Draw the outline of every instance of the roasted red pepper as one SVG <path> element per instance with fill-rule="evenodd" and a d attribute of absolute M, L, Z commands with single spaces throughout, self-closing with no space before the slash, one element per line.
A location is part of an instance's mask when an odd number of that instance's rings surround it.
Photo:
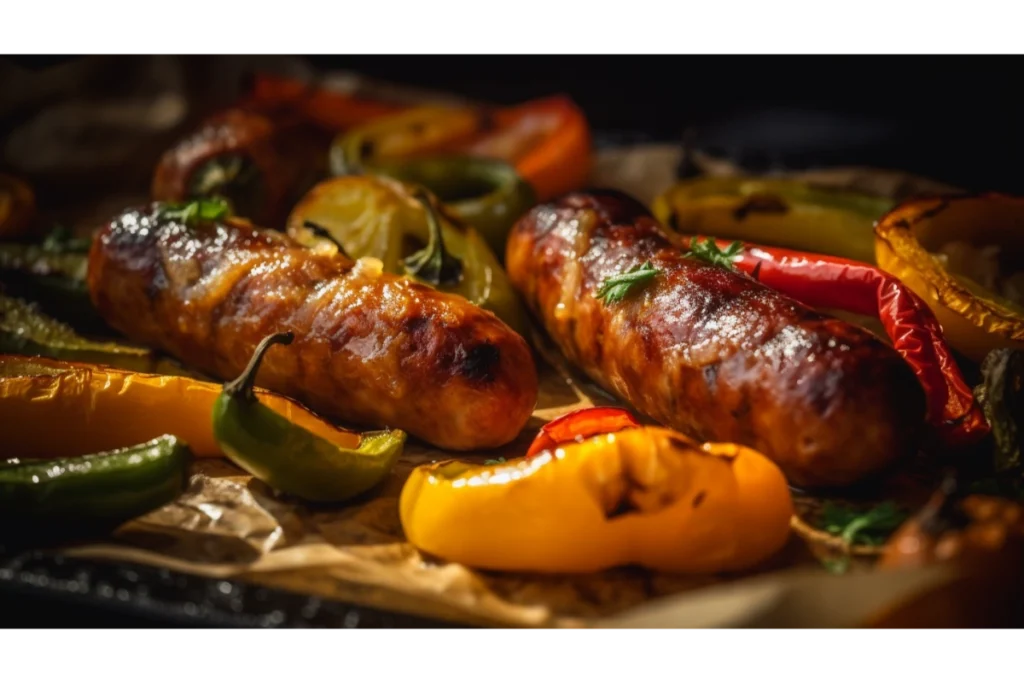
<path fill-rule="evenodd" d="M 857 314 L 879 318 L 894 347 L 912 368 L 925 390 L 927 399 L 927 421 L 934 427 L 945 444 L 955 447 L 973 444 L 989 433 L 989 427 L 979 406 L 960 372 L 934 315 L 925 303 L 898 279 L 871 265 L 843 258 L 747 244 L 734 261 L 736 267 L 768 286 L 812 307 L 840 309 Z M 731 242 L 716 239 L 719 249 L 725 249 Z"/>
<path fill-rule="evenodd" d="M 352 136 L 340 136 L 334 147 L 343 150 L 344 164 L 335 163 L 335 174 L 343 167 L 373 167 L 372 161 L 391 161 L 441 154 L 462 154 L 503 160 L 511 164 L 542 201 L 581 187 L 586 183 L 591 167 L 591 137 L 588 123 L 582 111 L 567 97 L 556 96 L 530 101 L 510 107 L 491 108 L 468 104 L 433 106 L 421 102 L 370 99 L 359 93 L 358 87 L 319 86 L 262 74 L 256 78 L 253 92 L 244 105 L 262 110 L 285 108 L 335 133 L 352 131 Z M 353 140 L 367 137 L 364 125 L 372 122 L 372 145 L 350 144 Z M 362 153 L 354 159 L 349 147 L 373 147 L 373 153 Z"/>
<path fill-rule="evenodd" d="M 411 104 L 387 101 L 361 96 L 356 88 L 349 91 L 339 88 L 324 88 L 312 83 L 265 74 L 256 74 L 252 90 L 244 105 L 259 110 L 279 111 L 284 110 L 302 115 L 311 122 L 335 133 L 356 126 L 380 117 L 396 113 L 408 108 Z"/>
<path fill-rule="evenodd" d="M 592 436 L 611 433 L 640 425 L 630 413 L 622 409 L 609 407 L 594 407 L 574 411 L 553 420 L 542 427 L 527 452 L 526 458 L 569 442 L 581 441 Z"/>

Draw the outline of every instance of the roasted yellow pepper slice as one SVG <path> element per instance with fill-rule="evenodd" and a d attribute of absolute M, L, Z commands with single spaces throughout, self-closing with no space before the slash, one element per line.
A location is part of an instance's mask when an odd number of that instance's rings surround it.
<path fill-rule="evenodd" d="M 725 178 L 702 178 L 681 182 L 656 198 L 652 210 L 661 222 L 686 235 L 705 235 L 837 256 L 870 263 L 874 261 L 873 223 L 894 206 L 893 200 L 848 191 L 815 186 L 802 181 L 785 179 L 729 177 Z"/>
<path fill-rule="evenodd" d="M 524 310 L 495 256 L 478 232 L 449 216 L 431 196 L 415 187 L 388 178 L 376 176 L 343 176 L 324 181 L 311 189 L 294 208 L 287 222 L 288 234 L 303 244 L 325 248 L 323 231 L 351 258 L 373 257 L 381 261 L 385 272 L 410 276 L 443 291 L 459 295 L 492 312 L 520 334 L 525 334 L 527 328 Z M 427 267 L 432 257 L 436 257 L 438 268 Z"/>
<path fill-rule="evenodd" d="M 423 552 L 480 569 L 535 572 L 586 573 L 621 565 L 638 565 L 671 573 L 704 573 L 739 570 L 756 565 L 781 549 L 788 539 L 793 506 L 788 486 L 779 468 L 758 452 L 735 444 L 698 444 L 666 428 L 640 427 L 575 442 L 537 455 L 487 467 L 452 461 L 416 467 L 399 498 L 401 522 L 408 540 Z"/>
<path fill-rule="evenodd" d="M 924 198 L 905 202 L 883 217 L 875 227 L 875 244 L 878 265 L 902 281 L 929 304 L 941 325 L 951 347 L 979 363 L 989 351 L 1000 348 L 1024 349 L 1024 309 L 1020 304 L 978 281 L 983 276 L 994 281 L 1021 281 L 1024 275 L 1024 198 L 990 194 L 978 196 Z M 969 272 L 959 272 L 947 266 L 950 246 L 971 251 L 998 246 L 1000 257 Z M 1006 278 L 998 276 L 1001 264 L 1010 272 Z"/>
<path fill-rule="evenodd" d="M 116 449 L 128 444 L 144 442 L 171 433 L 188 443 L 195 456 L 221 456 L 222 451 L 214 435 L 212 422 L 213 406 L 222 389 L 222 385 L 183 377 L 137 373 L 105 366 L 12 355 L 0 355 L 0 432 L 6 452 L 27 458 L 58 458 Z M 291 399 L 258 388 L 255 393 L 259 401 L 295 424 L 341 447 L 359 447 L 360 435 L 333 426 Z"/>

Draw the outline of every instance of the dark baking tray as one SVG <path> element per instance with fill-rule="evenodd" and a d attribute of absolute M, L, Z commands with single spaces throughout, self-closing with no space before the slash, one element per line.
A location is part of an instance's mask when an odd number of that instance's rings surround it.
<path fill-rule="evenodd" d="M 228 580 L 211 579 L 141 564 L 103 562 L 69 557 L 57 551 L 13 551 L 0 548 L 0 628 L 49 627 L 75 628 L 116 627 L 189 627 L 266 628 L 270 627 L 411 628 L 433 628 L 454 626 L 448 622 L 381 610 Z"/>

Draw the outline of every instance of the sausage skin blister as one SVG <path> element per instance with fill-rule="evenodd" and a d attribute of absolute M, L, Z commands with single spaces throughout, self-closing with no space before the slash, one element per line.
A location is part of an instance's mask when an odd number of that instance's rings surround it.
<path fill-rule="evenodd" d="M 793 485 L 816 487 L 846 486 L 885 469 L 898 458 L 914 454 L 925 411 L 923 391 L 906 363 L 893 350 L 862 328 L 821 315 L 742 274 L 686 257 L 680 238 L 661 226 L 640 203 L 616 191 L 571 194 L 535 208 L 515 225 L 507 246 L 506 263 L 511 280 L 562 353 L 593 380 L 653 418 L 700 440 L 737 442 L 763 452 L 781 467 Z M 662 273 L 620 302 L 606 303 L 594 297 L 603 280 L 649 261 Z"/>
<path fill-rule="evenodd" d="M 383 272 L 373 259 L 355 262 L 335 253 L 306 249 L 279 232 L 259 229 L 240 219 L 187 225 L 152 208 L 126 211 L 104 227 L 93 242 L 87 279 L 92 301 L 107 322 L 133 340 L 156 347 L 213 376 L 228 380 L 242 372 L 258 342 L 270 333 L 290 331 L 296 335 L 293 344 L 269 350 L 257 379 L 259 385 L 293 397 L 328 417 L 359 425 L 399 428 L 439 447 L 457 450 L 497 447 L 515 439 L 529 418 L 537 399 L 537 374 L 527 342 L 494 316 L 462 299 Z"/>

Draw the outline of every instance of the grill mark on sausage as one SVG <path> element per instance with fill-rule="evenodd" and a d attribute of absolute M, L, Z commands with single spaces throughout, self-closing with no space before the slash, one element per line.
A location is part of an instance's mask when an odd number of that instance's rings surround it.
<path fill-rule="evenodd" d="M 474 347 L 467 351 L 462 346 L 458 347 L 455 362 L 453 366 L 455 372 L 472 381 L 482 383 L 494 382 L 496 370 L 500 363 L 500 351 L 496 346 L 485 342 Z"/>

